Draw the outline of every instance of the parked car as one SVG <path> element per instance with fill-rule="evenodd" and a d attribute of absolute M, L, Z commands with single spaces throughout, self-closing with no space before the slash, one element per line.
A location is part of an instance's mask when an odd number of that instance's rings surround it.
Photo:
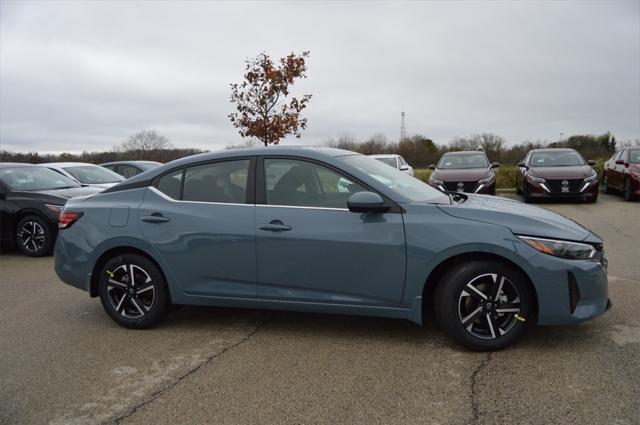
<path fill-rule="evenodd" d="M 348 151 L 327 148 L 265 147 L 203 154 L 177 160 L 140 175 L 86 199 L 69 200 L 60 217 L 62 227 L 55 250 L 55 270 L 62 281 L 100 297 L 107 314 L 122 326 L 142 329 L 156 324 L 169 312 L 171 303 L 323 312 L 401 318 L 422 324 L 424 308 L 434 307 L 440 325 L 453 339 L 475 350 L 496 350 L 513 342 L 531 325 L 573 325 L 603 314 L 608 307 L 606 264 L 601 238 L 560 214 L 503 198 L 466 194 L 447 195 L 377 160 Z"/>
<path fill-rule="evenodd" d="M 393 154 L 378 154 L 374 155 L 369 155 L 377 160 L 393 167 L 409 175 L 414 176 L 414 169 L 406 161 L 401 155 Z"/>
<path fill-rule="evenodd" d="M 77 183 L 66 177 L 47 169 L 28 164 L 16 163 L 0 163 L 0 238 L 3 243 L 15 243 L 24 254 L 31 256 L 43 256 L 51 253 L 57 233 L 59 214 L 68 198 L 75 196 L 81 196 L 95 193 L 97 189 L 83 188 Z"/>
<path fill-rule="evenodd" d="M 48 168 L 73 180 L 84 186 L 90 186 L 105 189 L 110 187 L 124 180 L 124 177 L 112 171 L 100 166 L 94 164 L 77 162 L 57 162 L 53 163 L 46 163 L 37 165 Z"/>
<path fill-rule="evenodd" d="M 101 164 L 99 165 L 110 170 L 126 178 L 129 178 L 148 170 L 155 168 L 163 164 L 159 162 L 153 161 L 115 161 Z"/>
<path fill-rule="evenodd" d="M 605 162 L 603 172 L 603 189 L 604 193 L 612 193 L 614 190 L 622 192 L 625 200 L 630 201 L 640 198 L 640 147 L 632 147 L 623 149 L 615 153 L 609 160 Z"/>
<path fill-rule="evenodd" d="M 529 151 L 524 160 L 518 163 L 518 170 L 516 174 L 516 191 L 523 196 L 526 203 L 538 199 L 551 199 L 566 198 L 579 199 L 589 202 L 596 202 L 598 195 L 598 176 L 591 166 L 595 164 L 593 160 L 586 161 L 575 149 L 561 148 L 550 148 L 546 149 L 537 149 Z"/>
<path fill-rule="evenodd" d="M 501 165 L 497 162 L 490 163 L 485 153 L 481 151 L 459 151 L 445 153 L 441 158 L 436 166 L 433 164 L 428 167 L 434 170 L 428 181 L 430 185 L 442 191 L 452 191 L 495 195 L 496 183 L 496 178 L 494 169 Z"/>

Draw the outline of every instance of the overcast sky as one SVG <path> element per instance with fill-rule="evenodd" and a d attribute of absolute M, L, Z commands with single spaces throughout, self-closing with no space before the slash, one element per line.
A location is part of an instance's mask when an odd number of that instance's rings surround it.
<path fill-rule="evenodd" d="M 442 144 L 455 137 L 478 132 L 494 132 L 514 143 L 526 140 L 557 140 L 561 135 L 613 132 L 619 140 L 640 138 L 640 1 L 579 1 L 379 3 L 287 2 L 280 3 L 156 2 L 16 2 L 0 0 L 0 150 L 55 152 L 109 149 L 139 129 L 156 128 L 177 146 L 214 149 L 242 141 L 226 116 L 231 112 L 229 83 L 241 80 L 245 59 L 263 51 L 275 57 L 309 49 L 308 78 L 295 86 L 294 94 L 312 93 L 313 97 L 306 112 L 310 124 L 302 139 L 304 144 L 316 144 L 344 132 L 362 140 L 380 131 L 395 142 L 400 132 L 400 111 L 405 110 L 407 133 L 425 135 Z"/>

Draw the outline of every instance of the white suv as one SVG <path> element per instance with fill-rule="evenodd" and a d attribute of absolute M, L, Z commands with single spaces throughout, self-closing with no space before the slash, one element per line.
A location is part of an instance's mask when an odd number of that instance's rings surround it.
<path fill-rule="evenodd" d="M 379 154 L 375 155 L 369 155 L 372 157 L 403 172 L 412 176 L 414 176 L 414 170 L 406 161 L 402 156 L 395 154 Z"/>

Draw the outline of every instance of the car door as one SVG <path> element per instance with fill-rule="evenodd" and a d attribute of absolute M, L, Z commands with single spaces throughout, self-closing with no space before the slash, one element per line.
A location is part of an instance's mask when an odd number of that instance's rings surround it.
<path fill-rule="evenodd" d="M 625 150 L 623 149 L 617 153 L 613 162 L 613 166 L 611 172 L 610 182 L 610 186 L 611 186 L 617 189 L 621 189 L 622 187 L 623 181 L 624 165 L 616 163 L 624 158 L 623 157 Z"/>
<path fill-rule="evenodd" d="M 392 306 L 400 304 L 405 278 L 406 252 L 402 213 L 366 214 L 349 212 L 346 201 L 353 193 L 370 190 L 356 180 L 325 164 L 300 159 L 267 157 L 257 165 L 256 242 L 258 277 L 258 298 L 310 302 Z"/>
<path fill-rule="evenodd" d="M 139 208 L 138 217 L 140 228 L 157 253 L 167 265 L 186 294 L 226 297 L 254 298 L 256 293 L 256 278 L 253 189 L 253 159 L 243 158 L 202 164 L 170 171 L 156 179 L 145 195 L 143 203 Z"/>

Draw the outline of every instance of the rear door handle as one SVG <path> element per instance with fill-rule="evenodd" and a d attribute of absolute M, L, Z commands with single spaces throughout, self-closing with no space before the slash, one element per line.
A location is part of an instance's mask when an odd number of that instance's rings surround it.
<path fill-rule="evenodd" d="M 272 220 L 270 223 L 266 224 L 262 224 L 257 227 L 261 230 L 267 231 L 278 232 L 288 231 L 292 229 L 292 227 L 284 224 L 281 220 Z"/>
<path fill-rule="evenodd" d="M 151 215 L 145 216 L 140 219 L 144 222 L 153 223 L 165 223 L 170 221 L 170 219 L 166 217 L 159 213 L 152 213 Z"/>

